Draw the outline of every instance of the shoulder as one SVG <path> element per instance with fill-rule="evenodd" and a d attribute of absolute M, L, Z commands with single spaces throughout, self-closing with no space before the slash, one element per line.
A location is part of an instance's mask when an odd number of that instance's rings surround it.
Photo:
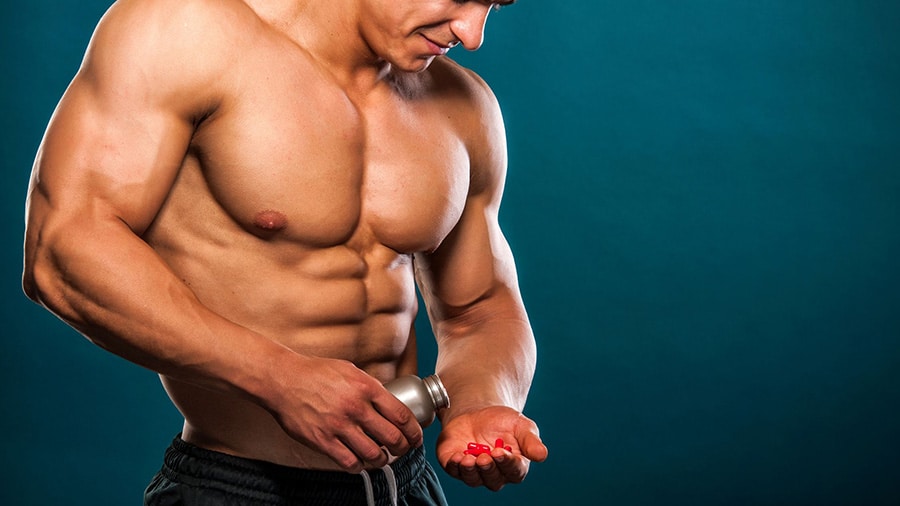
<path fill-rule="evenodd" d="M 474 113 L 485 113 L 500 114 L 500 109 L 496 96 L 490 87 L 476 72 L 461 65 L 450 58 L 437 58 L 429 69 L 436 95 L 442 99 L 458 105 L 462 102 L 466 105 L 465 109 Z"/>
<path fill-rule="evenodd" d="M 187 43 L 198 44 L 207 39 L 210 46 L 223 43 L 245 32 L 254 18 L 252 10 L 239 0 L 117 0 L 98 23 L 92 44 L 116 41 L 123 45 L 125 50 L 139 50 L 145 47 L 156 47 L 163 50 Z M 179 58 L 178 54 L 167 54 L 171 58 Z"/>
<path fill-rule="evenodd" d="M 132 89 L 138 92 L 149 90 L 158 93 L 184 94 L 193 88 L 199 90 L 211 87 L 234 60 L 237 52 L 255 30 L 254 22 L 259 20 L 241 0 L 119 0 L 112 5 L 99 22 L 91 39 L 79 74 L 87 80 L 101 86 L 113 87 L 120 92 Z"/>
<path fill-rule="evenodd" d="M 473 191 L 499 189 L 505 176 L 507 160 L 505 127 L 499 101 L 489 85 L 474 71 L 464 67 L 449 58 L 436 59 L 430 70 L 436 95 L 444 110 L 445 116 L 455 125 L 468 150 L 471 164 Z"/>

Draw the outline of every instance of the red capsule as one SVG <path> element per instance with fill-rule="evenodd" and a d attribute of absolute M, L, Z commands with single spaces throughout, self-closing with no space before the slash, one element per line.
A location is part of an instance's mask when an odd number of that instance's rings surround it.
<path fill-rule="evenodd" d="M 473 455 L 477 456 L 483 453 L 490 453 L 491 449 L 488 445 L 480 444 L 473 442 L 469 442 L 467 448 L 463 453 L 467 455 Z"/>
<path fill-rule="evenodd" d="M 507 445 L 504 445 L 504 441 L 500 438 L 497 438 L 495 442 L 495 448 L 502 448 L 506 450 L 511 452 L 512 450 L 511 446 Z"/>

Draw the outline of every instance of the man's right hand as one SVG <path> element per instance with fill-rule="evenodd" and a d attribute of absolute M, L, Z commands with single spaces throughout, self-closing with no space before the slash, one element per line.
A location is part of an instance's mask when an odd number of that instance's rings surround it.
<path fill-rule="evenodd" d="M 364 468 L 381 467 L 388 463 L 388 455 L 383 451 L 382 446 L 395 456 L 404 455 L 410 448 L 421 446 L 423 439 L 422 429 L 412 412 L 377 380 L 348 361 L 295 355 L 289 366 L 280 368 L 274 374 L 278 386 L 269 392 L 266 406 L 289 436 L 328 456 L 347 472 L 357 473 Z"/>

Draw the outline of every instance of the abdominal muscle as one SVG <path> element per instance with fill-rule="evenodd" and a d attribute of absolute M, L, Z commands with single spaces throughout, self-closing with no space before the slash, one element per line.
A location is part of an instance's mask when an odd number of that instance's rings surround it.
<path fill-rule="evenodd" d="M 416 348 L 414 326 L 417 304 L 411 258 L 381 245 L 369 245 L 364 253 L 345 245 L 324 249 L 307 250 L 289 242 L 277 244 L 263 241 L 241 256 L 242 244 L 193 243 L 181 250 L 175 241 L 161 239 L 161 233 L 153 245 L 207 307 L 233 322 L 266 336 L 302 354 L 350 361 L 384 383 L 398 375 L 416 374 Z M 182 438 L 191 444 L 232 455 L 296 467 L 315 469 L 339 469 L 331 459 L 289 437 L 265 409 L 245 399 L 205 389 L 163 376 L 163 386 L 185 419 Z M 253 258 L 253 266 L 242 265 L 242 258 Z"/>
<path fill-rule="evenodd" d="M 162 376 L 163 384 L 171 399 L 185 418 L 182 439 L 195 445 L 224 453 L 296 467 L 315 469 L 339 469 L 330 458 L 289 437 L 265 409 L 245 399 L 208 390 Z M 358 324 L 319 325 L 308 328 L 299 325 L 286 339 L 284 331 L 274 332 L 262 324 L 251 329 L 270 336 L 299 353 L 307 355 L 348 360 L 383 382 L 401 375 L 416 373 L 415 335 L 412 323 L 414 312 L 371 315 Z M 302 382 L 304 378 L 298 377 L 295 381 Z"/>

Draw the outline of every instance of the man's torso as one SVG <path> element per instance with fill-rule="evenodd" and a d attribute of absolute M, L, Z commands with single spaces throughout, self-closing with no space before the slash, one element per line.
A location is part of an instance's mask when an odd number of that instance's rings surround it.
<path fill-rule="evenodd" d="M 273 30 L 263 30 L 235 56 L 218 85 L 216 106 L 197 125 L 184 162 L 165 204 L 144 237 L 206 306 L 225 317 L 305 354 L 349 360 L 381 380 L 416 371 L 414 321 L 417 307 L 412 254 L 436 249 L 461 216 L 469 187 L 470 165 L 460 121 L 449 119 L 458 113 L 459 102 L 446 93 L 445 81 L 460 79 L 461 71 L 448 62 L 439 61 L 416 78 L 423 88 L 408 95 L 384 82 L 363 97 L 346 92 L 310 55 Z M 216 450 L 301 467 L 333 467 L 333 462 L 288 438 L 267 412 L 250 403 L 164 378 L 166 389 L 186 418 L 185 439 Z"/>

